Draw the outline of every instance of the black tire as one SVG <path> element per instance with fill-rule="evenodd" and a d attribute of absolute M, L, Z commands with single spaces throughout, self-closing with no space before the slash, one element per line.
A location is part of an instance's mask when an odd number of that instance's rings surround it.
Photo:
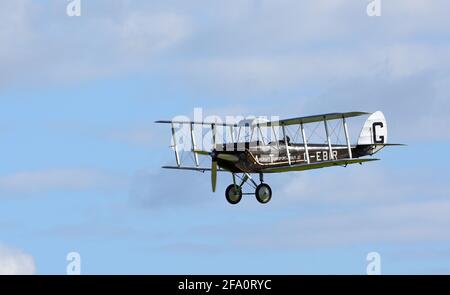
<path fill-rule="evenodd" d="M 233 184 L 232 184 L 228 186 L 225 192 L 225 194 L 226 198 L 229 203 L 234 205 L 240 202 L 242 198 L 242 190 L 240 187 L 236 186 Z M 237 188 L 237 192 L 235 191 Z"/>
<path fill-rule="evenodd" d="M 272 196 L 272 191 L 269 185 L 265 184 L 266 183 L 262 183 L 256 188 L 255 193 L 256 198 L 260 203 L 264 204 L 268 203 L 271 200 Z"/>

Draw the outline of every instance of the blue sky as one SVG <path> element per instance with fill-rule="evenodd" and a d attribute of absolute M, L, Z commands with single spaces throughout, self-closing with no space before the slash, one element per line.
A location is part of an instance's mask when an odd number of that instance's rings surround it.
<path fill-rule="evenodd" d="M 83 274 L 251 274 L 365 274 L 367 253 L 374 251 L 381 253 L 383 274 L 450 273 L 450 215 L 449 156 L 450 25 L 446 12 L 450 9 L 448 1 L 394 0 L 382 1 L 382 16 L 367 17 L 365 0 L 301 1 L 288 0 L 192 1 L 81 1 L 81 17 L 66 16 L 66 1 L 0 1 L 0 4 L 0 163 L 0 272 L 8 273 L 65 274 L 66 254 L 74 250 L 81 254 Z M 275 175 L 265 178 L 275 192 L 272 201 L 264 207 L 249 197 L 234 207 L 227 204 L 222 192 L 232 179 L 227 174 L 219 177 L 217 193 L 210 193 L 209 175 L 191 172 L 161 171 L 160 166 L 173 163 L 169 130 L 152 122 L 180 115 L 191 116 L 195 107 L 202 107 L 206 114 L 229 115 L 276 115 L 287 117 L 335 111 L 383 111 L 387 117 L 390 141 L 407 143 L 409 147 L 385 149 L 379 155 L 383 161 L 360 166 Z"/>

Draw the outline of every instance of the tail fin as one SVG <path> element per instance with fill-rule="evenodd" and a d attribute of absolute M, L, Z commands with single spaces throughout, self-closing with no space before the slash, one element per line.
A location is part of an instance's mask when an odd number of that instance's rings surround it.
<path fill-rule="evenodd" d="M 387 142 L 388 137 L 386 120 L 383 113 L 381 111 L 377 111 L 370 115 L 366 121 L 361 131 L 360 135 L 358 139 L 358 145 L 373 146 L 370 153 L 373 154 L 377 152 L 382 149 Z"/>

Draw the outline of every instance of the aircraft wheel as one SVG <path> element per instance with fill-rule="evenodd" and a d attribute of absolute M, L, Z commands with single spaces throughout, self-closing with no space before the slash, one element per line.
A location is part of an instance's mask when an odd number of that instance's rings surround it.
<path fill-rule="evenodd" d="M 264 204 L 268 203 L 271 199 L 272 195 L 272 191 L 269 185 L 265 184 L 266 183 L 261 183 L 261 184 L 257 186 L 255 193 L 256 198 L 260 203 Z"/>
<path fill-rule="evenodd" d="M 242 198 L 242 190 L 240 187 L 233 184 L 232 184 L 228 186 L 225 192 L 225 194 L 226 198 L 229 203 L 234 205 L 240 202 Z"/>

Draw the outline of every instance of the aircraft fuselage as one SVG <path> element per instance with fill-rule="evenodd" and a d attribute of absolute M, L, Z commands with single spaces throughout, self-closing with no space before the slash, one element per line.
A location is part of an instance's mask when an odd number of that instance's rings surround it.
<path fill-rule="evenodd" d="M 219 153 L 232 154 L 238 156 L 239 162 L 231 162 L 218 159 L 218 165 L 223 168 L 231 172 L 238 173 L 246 172 L 249 173 L 255 173 L 264 172 L 265 169 L 272 168 L 287 167 L 291 165 L 302 164 L 307 164 L 307 159 L 305 147 L 301 144 L 293 144 L 289 145 L 289 149 L 290 165 L 285 145 L 280 144 L 276 145 L 271 144 L 267 145 L 254 145 L 246 144 L 245 149 L 241 151 L 237 150 L 236 145 L 232 146 L 221 146 L 222 151 L 216 151 Z M 312 164 L 331 160 L 350 159 L 350 154 L 347 145 L 332 145 L 330 153 L 329 145 L 319 144 L 308 144 L 309 163 Z M 351 146 L 351 158 L 357 158 L 370 155 L 371 146 Z"/>

